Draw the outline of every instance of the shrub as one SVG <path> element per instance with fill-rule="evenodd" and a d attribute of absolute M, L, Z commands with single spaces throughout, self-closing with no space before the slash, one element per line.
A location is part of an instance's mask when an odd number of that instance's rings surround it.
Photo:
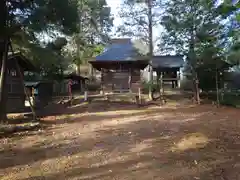
<path fill-rule="evenodd" d="M 240 108 L 240 95 L 238 94 L 233 94 L 227 93 L 227 95 L 226 93 L 221 101 L 220 99 L 220 104 L 234 107 L 239 108 Z"/>
<path fill-rule="evenodd" d="M 230 93 L 224 93 L 223 98 L 220 94 L 220 104 L 223 105 L 239 108 L 240 108 L 240 94 L 235 94 L 237 93 L 228 92 Z M 207 98 L 211 100 L 216 101 L 216 92 L 212 92 L 210 93 L 201 93 L 201 98 Z"/>
<path fill-rule="evenodd" d="M 147 82 L 143 82 L 142 85 L 142 92 L 144 93 L 148 93 L 150 85 L 151 87 L 152 85 L 152 91 L 154 92 L 159 91 L 159 87 L 158 84 L 154 83 Z"/>

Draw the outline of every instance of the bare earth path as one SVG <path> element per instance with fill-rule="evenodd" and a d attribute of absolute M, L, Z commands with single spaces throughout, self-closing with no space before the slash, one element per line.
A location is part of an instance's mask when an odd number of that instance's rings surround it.
<path fill-rule="evenodd" d="M 55 117 L 51 116 L 44 120 L 53 120 L 59 122 L 41 131 L 28 133 L 13 137 L 0 139 L 0 180 L 38 180 L 42 179 L 53 180 L 63 180 L 67 179 L 78 180 L 123 180 L 127 179 L 150 180 L 154 179 L 159 180 L 192 180 L 196 179 L 207 180 L 240 180 L 240 111 L 236 109 L 226 108 L 216 108 L 209 105 L 205 105 L 194 107 L 187 105 L 176 106 L 171 104 L 164 107 L 156 106 L 137 108 L 133 105 L 128 105 L 110 104 L 98 102 L 86 106 L 72 107 L 74 108 L 64 110 L 64 115 Z"/>

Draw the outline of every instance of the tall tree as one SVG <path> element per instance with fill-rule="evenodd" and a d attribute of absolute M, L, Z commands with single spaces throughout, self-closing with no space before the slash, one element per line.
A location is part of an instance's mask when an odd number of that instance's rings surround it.
<path fill-rule="evenodd" d="M 216 5 L 215 7 L 214 1 L 206 0 L 176 0 L 172 1 L 168 1 L 166 4 L 165 16 L 162 19 L 162 24 L 165 28 L 165 32 L 161 46 L 166 48 L 170 48 L 175 51 L 187 55 L 187 60 L 188 66 L 192 76 L 191 77 L 194 86 L 194 96 L 197 103 L 200 103 L 199 90 L 199 75 L 198 71 L 199 67 L 207 61 L 211 61 L 217 64 L 217 59 L 221 59 L 222 52 L 225 45 L 224 36 L 225 30 L 221 23 L 222 18 L 219 15 L 216 10 Z M 207 54 L 209 55 L 208 57 L 204 56 Z"/>
<path fill-rule="evenodd" d="M 6 96 L 6 88 L 4 88 L 4 85 L 6 81 L 6 70 L 5 72 L 6 66 L 6 61 L 7 57 L 6 56 L 8 52 L 8 38 L 9 40 L 7 33 L 7 16 L 8 18 L 7 9 L 7 4 L 6 0 L 4 0 L 0 2 L 0 11 L 1 15 L 0 16 L 0 27 L 1 25 L 0 32 L 0 63 L 1 67 L 0 78 L 0 121 L 1 121 L 6 118 L 5 108 Z"/>
<path fill-rule="evenodd" d="M 150 22 L 152 27 L 153 28 L 160 24 L 160 18 L 162 10 L 161 9 L 161 1 L 159 0 L 124 0 L 121 5 L 121 9 L 119 13 L 119 17 L 122 19 L 122 23 L 117 27 L 117 32 L 120 36 L 135 37 L 143 41 L 144 42 L 148 45 L 150 44 L 149 39 L 150 35 L 149 26 Z M 156 41 L 157 38 L 156 35 L 153 41 Z"/>
<path fill-rule="evenodd" d="M 113 25 L 113 19 L 110 12 L 110 7 L 108 7 L 105 0 L 97 0 L 99 1 L 91 0 L 79 0 L 78 3 L 79 19 L 78 26 L 79 32 L 70 37 L 69 43 L 67 47 L 66 51 L 69 51 L 68 56 L 72 56 L 73 63 L 77 66 L 77 73 L 80 74 L 80 66 L 87 63 L 87 59 L 91 58 L 95 52 L 96 44 L 103 43 L 108 41 L 108 33 Z"/>
<path fill-rule="evenodd" d="M 236 61 L 236 63 L 240 64 L 240 1 L 236 1 L 236 3 L 225 1 L 218 7 L 219 12 L 222 16 L 228 23 L 228 38 L 230 42 L 228 48 L 229 46 L 229 52 L 228 56 L 230 61 Z"/>
<path fill-rule="evenodd" d="M 7 55 L 8 51 L 5 45 L 7 40 L 12 39 L 19 33 L 24 36 L 27 36 L 29 42 L 33 43 L 37 41 L 37 35 L 42 32 L 52 32 L 56 31 L 66 33 L 72 32 L 76 30 L 76 24 L 78 17 L 76 6 L 77 4 L 77 0 L 48 0 L 26 1 L 2 0 L 0 5 L 1 17 L 0 21 L 1 25 L 0 39 L 1 43 L 0 48 L 1 72 L 0 81 L 0 119 L 6 118 L 6 88 L 5 84 L 6 76 L 6 63 Z"/>
<path fill-rule="evenodd" d="M 64 58 L 63 53 L 62 54 L 63 49 L 67 43 L 67 42 L 66 38 L 60 37 L 56 38 L 53 42 L 48 43 L 46 49 L 47 47 L 49 51 L 50 50 L 55 57 L 56 59 L 55 63 L 51 62 L 53 63 L 51 68 L 47 73 L 49 76 L 49 73 L 53 75 L 53 78 L 55 75 L 55 79 L 62 79 L 64 74 L 64 71 L 67 67 L 68 63 L 66 58 Z M 56 69 L 56 71 L 52 71 L 55 69 Z M 44 68 L 43 70 L 45 70 Z"/>
<path fill-rule="evenodd" d="M 159 23 L 159 18 L 161 10 L 160 11 L 161 6 L 161 2 L 158 0 L 124 0 L 122 6 L 119 16 L 123 19 L 123 24 L 118 27 L 118 31 L 121 35 L 125 36 L 136 37 L 146 43 L 149 47 L 149 54 L 148 52 L 149 60 L 149 79 L 150 83 L 149 90 L 149 99 L 153 99 L 152 83 L 153 79 L 153 75 L 152 64 L 151 62 L 154 50 L 153 29 L 153 27 L 158 25 Z"/>

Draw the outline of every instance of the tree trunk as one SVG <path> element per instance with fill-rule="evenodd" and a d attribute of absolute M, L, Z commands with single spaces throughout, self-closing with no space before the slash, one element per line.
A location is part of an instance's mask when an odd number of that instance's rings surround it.
<path fill-rule="evenodd" d="M 80 65 L 77 65 L 77 75 L 81 76 L 79 75 L 81 75 Z"/>
<path fill-rule="evenodd" d="M 159 93 L 159 97 L 154 97 L 154 93 L 156 92 L 153 92 L 153 100 L 156 101 L 154 100 L 160 99 L 160 94 L 161 94 L 160 90 L 161 92 L 160 88 L 161 90 L 160 85 L 160 73 L 159 72 L 155 72 L 157 73 L 157 75 L 156 79 L 157 77 L 156 81 L 157 85 L 156 93 Z"/>
<path fill-rule="evenodd" d="M 89 68 L 90 74 L 89 73 L 91 80 L 95 80 L 94 79 L 95 72 L 94 69 L 92 65 L 91 64 Z"/>
<path fill-rule="evenodd" d="M 160 75 L 160 99 L 162 106 L 164 103 L 164 90 L 163 87 L 164 89 L 163 84 L 163 72 L 161 72 Z"/>
<path fill-rule="evenodd" d="M 199 82 L 197 70 L 197 58 L 195 50 L 196 46 L 195 42 L 196 32 L 196 24 L 195 26 L 196 19 L 195 15 L 196 9 L 196 5 L 195 7 L 194 1 L 191 2 L 193 3 L 190 10 L 193 14 L 191 18 L 190 24 L 191 22 L 190 31 L 190 38 L 189 55 L 192 73 L 193 78 L 194 94 L 194 99 L 198 105 L 199 103 L 200 105 L 200 99 Z"/>
<path fill-rule="evenodd" d="M 1 0 L 0 3 L 0 28 L 0 65 L 1 69 L 0 78 L 0 119 L 1 121 L 6 119 L 7 118 L 6 113 L 7 94 L 6 87 L 6 72 L 7 74 L 6 67 L 8 51 L 8 38 L 6 32 L 7 34 L 7 13 L 6 0 Z"/>
<path fill-rule="evenodd" d="M 24 93 L 28 100 L 30 105 L 30 108 L 33 114 L 33 119 L 34 121 L 37 120 L 36 112 L 35 111 L 34 106 L 31 101 L 29 94 L 28 95 L 27 90 L 24 83 L 24 77 L 23 77 L 24 75 L 22 73 L 18 63 L 16 63 L 16 65 L 19 75 L 20 75 L 21 83 L 23 87 Z M 32 97 L 34 97 L 34 93 L 32 93 Z"/>
<path fill-rule="evenodd" d="M 194 95 L 194 99 L 198 105 L 199 103 L 200 105 L 200 97 L 199 82 L 198 75 L 196 69 L 197 62 L 196 58 L 195 49 L 194 51 L 195 44 L 193 38 L 191 38 L 190 47 L 190 58 L 192 73 L 193 79 Z"/>
<path fill-rule="evenodd" d="M 149 83 L 150 81 L 149 86 L 149 99 L 152 100 L 153 100 L 153 91 L 152 87 L 153 83 L 153 71 L 152 64 L 153 48 L 153 32 L 152 27 L 153 29 L 152 24 L 152 0 L 147 0 L 148 10 L 148 18 L 149 24 L 148 22 L 149 38 Z"/>
<path fill-rule="evenodd" d="M 199 85 L 199 81 L 197 77 L 194 82 L 195 82 L 195 99 L 197 104 L 200 104 L 200 94 Z"/>
<path fill-rule="evenodd" d="M 218 79 L 218 69 L 216 68 L 215 76 L 216 88 L 216 102 L 218 107 L 220 105 L 220 101 L 219 98 L 220 100 L 219 95 L 219 91 L 218 82 L 219 84 Z"/>
<path fill-rule="evenodd" d="M 4 50 L 5 52 L 3 53 L 1 65 L 0 82 L 0 120 L 3 121 L 7 119 L 6 109 L 7 103 L 7 88 L 6 83 L 7 69 L 7 65 L 8 51 L 8 47 L 9 43 L 8 40 L 5 40 L 5 45 Z"/>

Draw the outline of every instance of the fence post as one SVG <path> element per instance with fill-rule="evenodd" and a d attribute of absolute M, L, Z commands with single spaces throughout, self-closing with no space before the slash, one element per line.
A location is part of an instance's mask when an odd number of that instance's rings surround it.
<path fill-rule="evenodd" d="M 140 105 L 142 102 L 141 92 L 141 88 L 139 86 L 138 91 L 138 104 Z"/>
<path fill-rule="evenodd" d="M 87 101 L 88 99 L 88 93 L 86 89 L 84 92 L 84 101 Z"/>

